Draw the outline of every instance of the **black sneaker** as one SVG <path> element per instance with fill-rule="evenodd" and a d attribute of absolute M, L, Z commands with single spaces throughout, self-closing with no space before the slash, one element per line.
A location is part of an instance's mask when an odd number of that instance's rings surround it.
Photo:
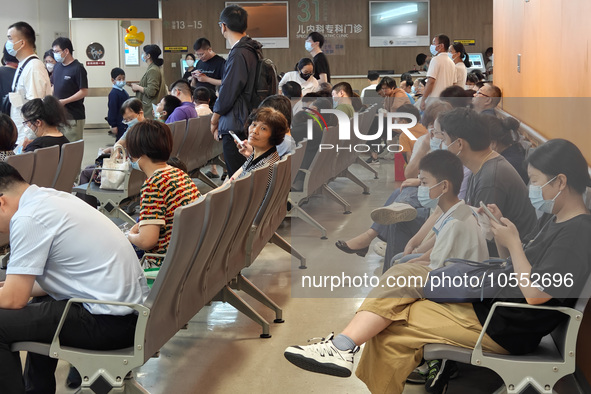
<path fill-rule="evenodd" d="M 429 367 L 427 363 L 423 360 L 421 364 L 411 372 L 411 374 L 407 377 L 406 382 L 408 383 L 421 384 L 425 384 L 427 380 L 427 377 L 429 373 Z"/>
<path fill-rule="evenodd" d="M 432 394 L 441 394 L 446 391 L 449 380 L 452 375 L 456 373 L 458 369 L 457 364 L 453 361 L 447 360 L 431 360 L 427 362 L 429 368 L 429 372 L 425 386 L 427 393 Z"/>
<path fill-rule="evenodd" d="M 379 164 L 379 160 L 378 158 L 374 158 L 370 156 L 366 161 L 366 163 L 371 164 Z"/>

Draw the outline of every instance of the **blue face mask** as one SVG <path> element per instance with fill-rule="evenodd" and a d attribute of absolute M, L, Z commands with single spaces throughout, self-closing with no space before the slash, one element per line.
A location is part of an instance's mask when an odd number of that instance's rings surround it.
<path fill-rule="evenodd" d="M 438 53 L 436 49 L 437 46 L 435 44 L 431 44 L 430 47 L 430 53 L 434 56 L 436 56 Z"/>
<path fill-rule="evenodd" d="M 441 149 L 443 149 L 443 144 L 444 144 L 442 140 L 438 138 L 434 137 L 433 136 L 430 140 L 430 150 L 433 151 Z"/>
<path fill-rule="evenodd" d="M 18 52 L 18 50 L 15 50 L 14 47 L 15 44 L 23 40 L 20 40 L 15 43 L 8 41 L 6 42 L 5 47 L 8 53 L 12 56 L 16 56 Z"/>
<path fill-rule="evenodd" d="M 561 194 L 560 190 L 553 199 L 549 200 L 545 200 L 543 197 L 542 188 L 544 187 L 556 179 L 556 176 L 542 186 L 530 185 L 529 188 L 529 197 L 531 202 L 535 209 L 542 212 L 552 214 L 553 209 L 555 200 Z"/>
<path fill-rule="evenodd" d="M 64 62 L 64 58 L 62 57 L 60 53 L 54 53 L 54 59 L 55 59 L 57 63 L 62 63 Z"/>
<path fill-rule="evenodd" d="M 430 190 L 435 187 L 442 183 L 443 181 L 431 187 L 423 186 L 419 186 L 417 195 L 419 203 L 424 207 L 430 209 L 434 209 L 438 204 L 439 199 L 443 194 L 434 199 L 430 198 Z"/>
<path fill-rule="evenodd" d="M 126 84 L 125 80 L 121 81 L 115 81 L 115 85 L 113 86 L 119 87 L 117 88 L 122 89 L 125 85 Z"/>
<path fill-rule="evenodd" d="M 141 158 L 136 161 L 131 161 L 131 165 L 132 169 L 136 169 L 135 170 L 141 171 L 141 168 L 139 166 L 139 161 Z"/>
<path fill-rule="evenodd" d="M 139 123 L 138 117 L 128 122 L 123 121 L 124 124 L 127 125 L 128 129 L 131 129 L 131 127 L 138 123 Z"/>
<path fill-rule="evenodd" d="M 305 43 L 305 47 L 306 51 L 310 52 L 311 50 L 312 52 L 312 44 L 310 42 L 306 41 Z"/>

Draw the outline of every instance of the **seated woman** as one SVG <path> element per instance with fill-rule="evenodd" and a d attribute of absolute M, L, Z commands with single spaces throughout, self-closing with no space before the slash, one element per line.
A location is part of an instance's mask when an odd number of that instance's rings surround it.
<path fill-rule="evenodd" d="M 146 175 L 147 179 L 141 189 L 139 222 L 132 227 L 128 236 L 130 242 L 147 253 L 156 254 L 166 254 L 172 231 L 173 218 L 176 208 L 186 205 L 196 200 L 200 195 L 199 191 L 189 176 L 183 171 L 167 164 L 172 150 L 172 136 L 168 126 L 158 121 L 146 120 L 128 130 L 126 141 L 133 168 L 143 171 Z M 145 261 L 151 266 L 160 266 L 163 258 L 148 257 Z"/>
<path fill-rule="evenodd" d="M 359 346 L 367 343 L 355 374 L 375 393 L 402 393 L 407 375 L 421 362 L 425 344 L 440 343 L 473 348 L 494 302 L 507 300 L 534 305 L 573 306 L 591 272 L 591 244 L 579 240 L 591 238 L 591 216 L 583 201 L 583 194 L 591 182 L 586 161 L 578 148 L 568 140 L 556 139 L 541 145 L 527 158 L 531 201 L 534 206 L 547 214 L 541 217 L 537 227 L 522 245 L 516 226 L 504 216 L 495 205 L 487 206 L 502 224 L 492 223 L 494 236 L 501 256 L 511 258 L 515 274 L 521 279 L 518 286 L 502 288 L 496 298 L 473 303 L 438 303 L 423 299 L 400 305 L 400 298 L 366 299 L 348 326 L 336 337 L 330 336 L 318 344 L 290 347 L 285 351 L 288 356 L 297 359 L 296 365 L 311 371 L 340 376 L 350 376 Z M 482 342 L 483 351 L 504 354 L 527 354 L 536 349 L 542 337 L 552 332 L 565 316 L 556 311 L 525 309 L 517 313 L 505 308 L 498 309 Z M 534 279 L 543 275 L 572 278 L 572 286 L 561 286 L 564 282 L 553 281 L 543 289 L 534 284 Z M 443 370 L 440 376 L 449 376 Z"/>
<path fill-rule="evenodd" d="M 24 104 L 21 110 L 24 122 L 35 134 L 36 138 L 32 141 L 25 139 L 23 152 L 31 152 L 37 149 L 56 145 L 61 146 L 69 141 L 61 132 L 58 128 L 67 126 L 67 121 L 65 109 L 54 96 L 47 96 L 42 99 L 37 98 L 31 100 Z"/>
<path fill-rule="evenodd" d="M 301 86 L 301 97 L 309 93 L 319 91 L 319 82 L 314 76 L 314 70 L 313 61 L 309 58 L 304 58 L 300 59 L 295 68 L 295 71 L 290 71 L 285 73 L 278 86 L 279 91 L 281 91 L 284 84 L 291 81 L 296 82 Z"/>
<path fill-rule="evenodd" d="M 519 142 L 518 135 L 518 130 L 521 123 L 514 118 L 508 117 L 502 119 L 491 115 L 483 115 L 483 119 L 490 132 L 491 138 L 491 148 L 505 158 L 515 169 L 519 174 L 526 185 L 530 182 L 524 165 L 525 155 L 525 149 Z"/>
<path fill-rule="evenodd" d="M 12 120 L 8 115 L 4 114 L 0 114 L 0 161 L 5 161 L 7 157 L 15 155 L 14 150 L 16 146 L 16 141 L 18 134 L 16 126 Z"/>
<path fill-rule="evenodd" d="M 226 182 L 233 180 L 239 179 L 249 173 L 268 164 L 271 166 L 280 160 L 276 146 L 282 143 L 285 135 L 289 128 L 286 118 L 278 111 L 269 107 L 257 108 L 249 117 L 248 136 L 248 144 L 253 150 L 246 161 L 241 168 L 236 171 Z M 237 143 L 239 149 L 243 155 L 248 146 L 244 144 L 241 146 Z M 272 171 L 269 174 L 269 182 L 271 179 Z"/>

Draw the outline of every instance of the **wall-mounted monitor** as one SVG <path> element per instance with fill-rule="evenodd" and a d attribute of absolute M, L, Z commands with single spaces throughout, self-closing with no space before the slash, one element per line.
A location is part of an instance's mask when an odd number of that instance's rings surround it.
<path fill-rule="evenodd" d="M 252 2 L 248 1 L 242 2 L 225 2 L 226 6 L 233 4 L 239 5 L 247 11 L 248 15 L 248 23 L 247 34 L 252 38 L 262 43 L 265 48 L 289 48 L 289 12 L 288 1 Z M 226 43 L 227 49 L 230 49 L 227 42 Z"/>
<path fill-rule="evenodd" d="M 102 0 L 98 1 L 94 0 L 70 0 L 70 19 L 117 19 L 121 20 L 140 19 L 161 19 L 161 5 L 159 0 Z"/>
<path fill-rule="evenodd" d="M 485 65 L 483 55 L 480 53 L 468 53 L 469 61 L 471 62 L 471 66 L 468 68 L 468 72 L 474 70 L 478 70 L 484 73 L 485 71 Z"/>
<path fill-rule="evenodd" d="M 430 46 L 431 40 L 429 29 L 430 23 L 429 0 L 396 0 L 392 1 L 370 1 L 369 4 L 370 47 L 422 46 Z"/>

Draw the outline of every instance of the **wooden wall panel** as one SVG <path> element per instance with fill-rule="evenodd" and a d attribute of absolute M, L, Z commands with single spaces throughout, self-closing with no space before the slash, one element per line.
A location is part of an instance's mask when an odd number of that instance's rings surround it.
<path fill-rule="evenodd" d="M 305 28 L 310 24 L 327 25 L 361 25 L 361 33 L 348 35 L 342 38 L 327 38 L 327 45 L 342 45 L 335 54 L 329 56 L 332 75 L 365 75 L 369 69 L 393 69 L 398 73 L 413 69 L 416 55 L 421 52 L 428 54 L 428 47 L 386 48 L 369 48 L 369 2 L 356 0 L 319 0 L 319 22 L 314 21 L 314 15 L 309 23 L 298 22 L 298 16 L 303 17 L 301 1 L 289 1 L 290 29 L 290 49 L 266 49 L 265 55 L 274 61 L 280 71 L 291 71 L 299 59 L 310 55 L 304 48 L 304 38 L 297 37 L 300 24 Z M 219 53 L 227 53 L 224 40 L 217 25 L 219 14 L 224 7 L 225 2 L 220 0 L 162 0 L 164 45 L 170 46 L 185 45 L 192 49 L 193 42 L 202 35 L 211 41 L 215 51 Z M 431 0 L 431 35 L 442 33 L 449 35 L 453 39 L 476 39 L 476 45 L 468 49 L 472 52 L 482 52 L 492 44 L 492 0 Z M 165 54 L 165 74 L 168 81 L 177 79 L 181 73 L 171 67 L 171 62 L 179 59 L 181 54 Z"/>
<path fill-rule="evenodd" d="M 494 40 L 495 66 L 494 83 L 501 88 L 506 99 L 503 103 L 503 109 L 535 129 L 547 138 L 565 138 L 575 142 L 591 165 L 591 140 L 587 134 L 589 129 L 587 115 L 591 110 L 590 88 L 591 84 L 591 30 L 588 25 L 588 17 L 591 13 L 591 3 L 587 0 L 532 0 L 528 2 L 511 0 L 494 0 Z M 521 72 L 517 71 L 517 55 L 521 53 Z"/>

